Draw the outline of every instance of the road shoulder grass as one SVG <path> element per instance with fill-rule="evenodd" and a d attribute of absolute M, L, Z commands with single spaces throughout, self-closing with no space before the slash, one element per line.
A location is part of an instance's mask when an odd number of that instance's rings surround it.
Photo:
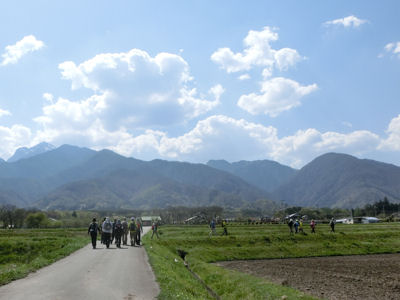
<path fill-rule="evenodd" d="M 0 285 L 6 284 L 14 280 L 22 278 L 26 276 L 30 273 L 50 264 L 66 256 L 88 244 L 89 241 L 85 230 L 79 229 L 16 229 L 12 230 L 0 230 Z"/>

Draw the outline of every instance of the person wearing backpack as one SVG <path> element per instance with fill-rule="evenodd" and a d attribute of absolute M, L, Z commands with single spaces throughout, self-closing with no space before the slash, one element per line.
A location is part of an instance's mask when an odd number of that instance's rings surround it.
<path fill-rule="evenodd" d="M 139 247 L 140 246 L 141 238 L 141 233 L 143 233 L 143 230 L 141 222 L 139 218 L 137 218 L 136 227 L 136 243 Z"/>
<path fill-rule="evenodd" d="M 117 247 L 117 248 L 121 248 L 121 238 L 123 234 L 123 228 L 120 220 L 118 219 L 116 222 L 114 235 L 115 239 L 115 243 Z"/>
<path fill-rule="evenodd" d="M 93 249 L 96 249 L 97 237 L 97 233 L 100 232 L 101 232 L 101 230 L 96 222 L 96 218 L 93 218 L 92 222 L 89 226 L 88 231 L 88 235 L 89 233 L 91 237 L 92 245 Z"/>
<path fill-rule="evenodd" d="M 108 249 L 111 241 L 112 229 L 112 223 L 111 221 L 107 216 L 106 219 L 103 223 L 102 226 L 102 231 L 104 239 L 104 241 L 103 241 Z"/>
<path fill-rule="evenodd" d="M 293 227 L 294 223 L 292 218 L 290 218 L 288 222 L 288 225 L 290 230 L 290 234 L 293 234 Z"/>
<path fill-rule="evenodd" d="M 113 243 L 115 236 L 115 228 L 117 220 L 117 219 L 114 218 L 114 221 L 112 223 L 112 231 L 111 244 Z"/>
<path fill-rule="evenodd" d="M 101 230 L 101 244 L 105 244 L 104 240 L 104 236 L 103 225 L 106 220 L 106 216 L 105 218 L 104 216 L 103 221 L 100 226 Z"/>
<path fill-rule="evenodd" d="M 122 222 L 123 233 L 122 237 L 122 241 L 123 245 L 127 245 L 127 238 L 129 230 L 128 229 L 128 224 L 126 220 L 126 217 L 125 217 Z"/>
<path fill-rule="evenodd" d="M 136 242 L 136 224 L 134 216 L 133 218 L 132 216 L 131 221 L 129 225 L 130 236 L 130 240 L 131 246 L 135 246 Z"/>

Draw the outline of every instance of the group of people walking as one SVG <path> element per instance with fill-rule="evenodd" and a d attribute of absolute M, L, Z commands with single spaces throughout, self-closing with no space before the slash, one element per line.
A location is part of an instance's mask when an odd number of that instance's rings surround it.
<path fill-rule="evenodd" d="M 107 249 L 115 240 L 115 245 L 119 248 L 121 248 L 121 242 L 124 246 L 128 244 L 128 233 L 130 237 L 130 242 L 131 246 L 140 246 L 141 242 L 141 235 L 143 232 L 142 224 L 140 218 L 136 218 L 132 217 L 129 224 L 126 218 L 121 219 L 114 219 L 112 222 L 109 217 L 105 217 L 102 222 L 101 226 L 98 225 L 95 218 L 93 218 L 92 222 L 89 226 L 88 230 L 88 234 L 90 234 L 93 248 L 94 250 L 96 247 L 97 239 L 97 235 L 101 233 L 101 243 L 106 245 Z"/>

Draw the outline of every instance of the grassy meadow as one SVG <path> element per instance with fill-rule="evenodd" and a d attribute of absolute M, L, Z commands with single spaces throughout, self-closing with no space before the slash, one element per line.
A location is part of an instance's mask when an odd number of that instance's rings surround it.
<path fill-rule="evenodd" d="M 161 288 L 160 299 L 214 299 L 200 282 L 194 278 L 184 265 L 178 254 L 178 250 L 183 250 L 187 252 L 186 259 L 191 269 L 222 299 L 283 299 L 316 299 L 291 288 L 270 283 L 262 279 L 249 275 L 221 268 L 210 263 L 227 260 L 242 260 L 303 257 L 364 254 L 393 253 L 400 252 L 400 223 L 383 223 L 379 224 L 336 225 L 336 233 L 330 233 L 329 225 L 317 225 L 316 234 L 311 234 L 308 226 L 304 225 L 306 235 L 300 234 L 289 235 L 288 225 L 228 225 L 229 236 L 221 236 L 222 228 L 217 228 L 218 235 L 209 237 L 209 229 L 206 225 L 188 226 L 164 226 L 160 227 L 161 238 L 151 240 L 150 235 L 146 235 L 144 239 L 145 246 L 152 266 Z"/>
<path fill-rule="evenodd" d="M 66 256 L 78 249 L 89 243 L 89 239 L 87 235 L 87 231 L 82 229 L 17 229 L 13 230 L 0 230 L 0 285 L 3 285 L 13 280 L 24 277 L 31 272 L 50 264 L 61 258 Z"/>

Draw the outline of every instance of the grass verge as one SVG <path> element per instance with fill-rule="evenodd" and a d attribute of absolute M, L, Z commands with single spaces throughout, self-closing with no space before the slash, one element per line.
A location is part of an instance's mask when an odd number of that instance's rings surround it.
<path fill-rule="evenodd" d="M 50 264 L 66 256 L 80 248 L 88 244 L 89 240 L 86 231 L 81 229 L 20 229 L 16 230 L 0 230 L 0 285 L 4 285 L 12 281 L 26 276 L 31 272 Z"/>

